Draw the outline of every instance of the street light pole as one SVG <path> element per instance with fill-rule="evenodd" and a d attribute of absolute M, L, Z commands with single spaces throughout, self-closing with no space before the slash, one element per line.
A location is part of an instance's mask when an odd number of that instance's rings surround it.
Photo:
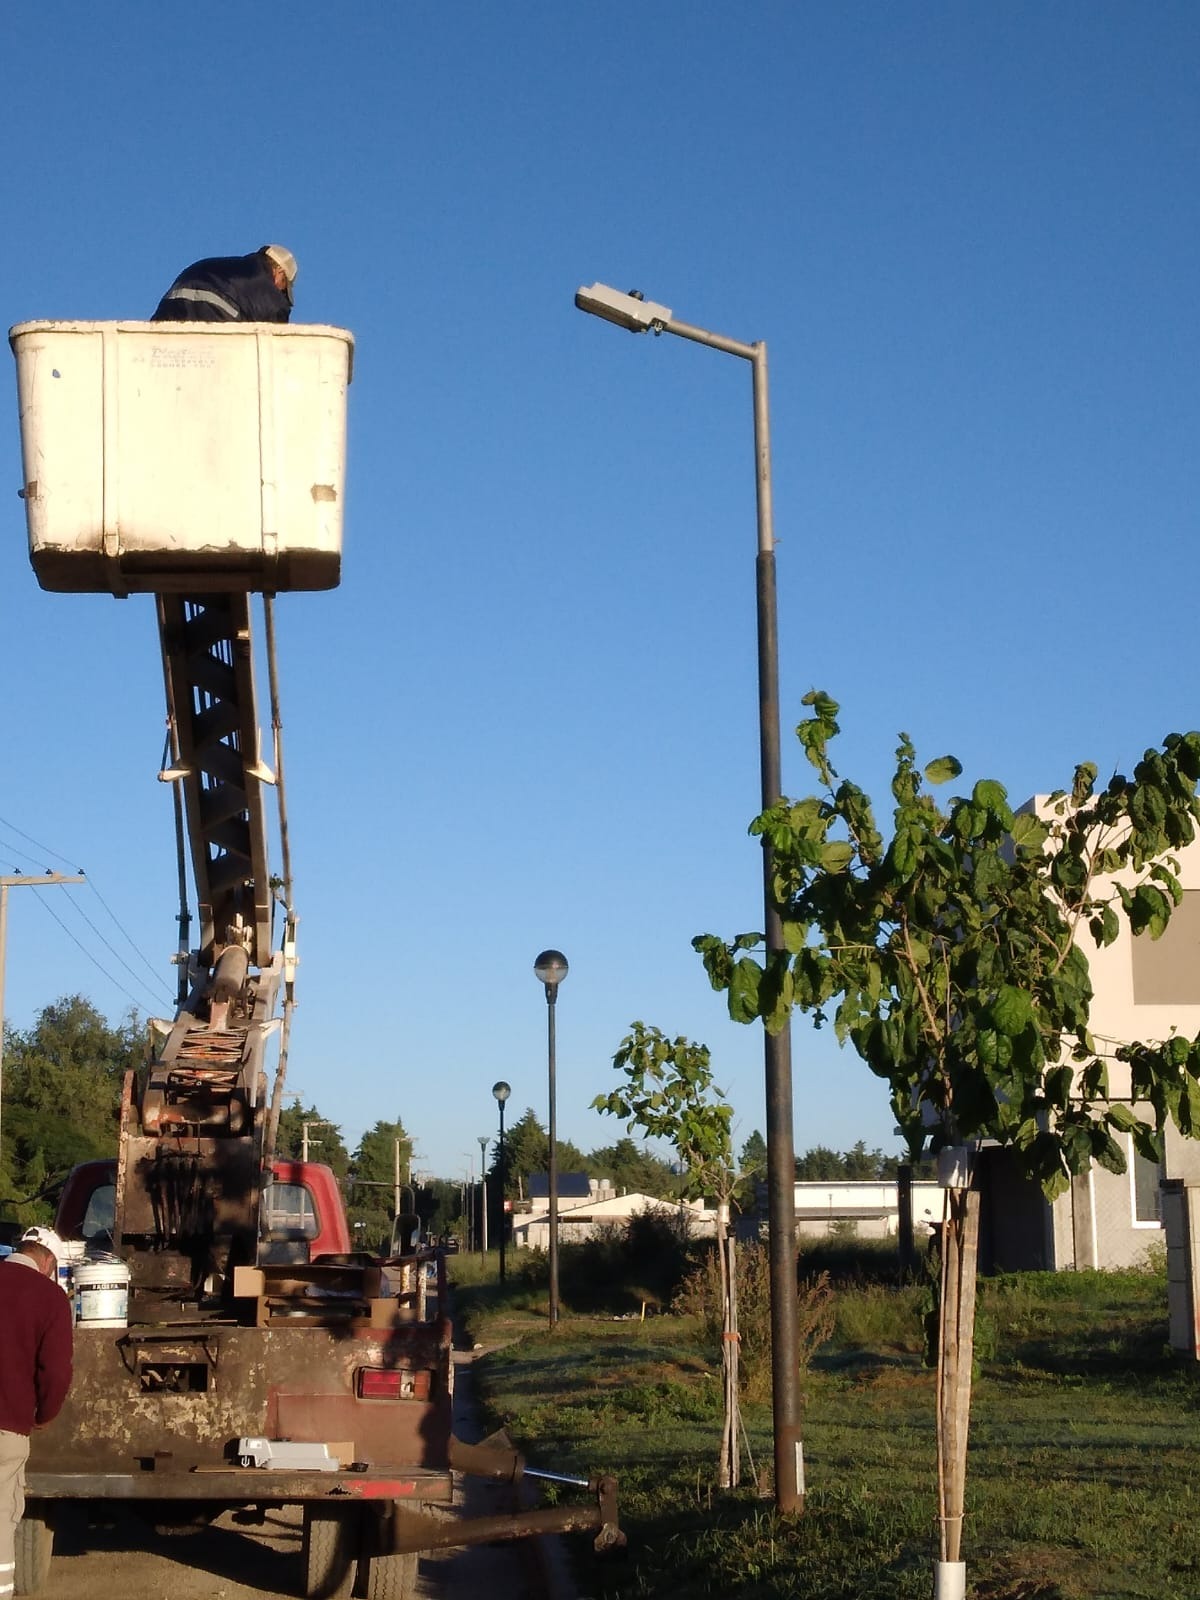
<path fill-rule="evenodd" d="M 499 1197 L 499 1280 L 501 1286 L 505 1280 L 506 1217 L 505 1210 L 505 1197 L 506 1177 L 504 1135 L 504 1120 L 505 1104 L 511 1093 L 510 1085 L 501 1079 L 493 1085 L 492 1092 L 498 1103 L 499 1118 L 498 1167 Z"/>
<path fill-rule="evenodd" d="M 557 1158 L 556 1123 L 556 1032 L 555 1025 L 557 989 L 569 970 L 565 956 L 557 950 L 547 950 L 540 953 L 534 964 L 534 972 L 544 986 L 548 1009 L 548 1208 L 549 1246 L 549 1321 L 552 1329 L 556 1327 L 559 1319 Z"/>
<path fill-rule="evenodd" d="M 777 1035 L 764 1030 L 774 1450 L 776 1506 L 781 1513 L 803 1510 L 804 1482 L 800 1413 L 794 1190 L 795 1175 L 790 1025 L 786 1023 Z M 749 344 L 682 322 L 666 307 L 597 283 L 576 292 L 576 307 L 634 332 L 666 332 L 744 359 L 751 363 L 756 475 L 757 539 L 756 586 L 761 799 L 763 811 L 776 804 L 782 795 L 778 669 L 778 636 L 769 425 L 767 350 L 764 340 Z M 764 834 L 762 862 L 767 970 L 780 969 L 788 959 L 773 891 L 774 865 L 772 846 Z"/>
<path fill-rule="evenodd" d="M 488 1244 L 487 1216 L 486 1212 L 487 1198 L 486 1171 L 486 1151 L 490 1136 L 477 1136 L 481 1151 L 480 1208 L 481 1215 L 480 1228 L 480 1252 L 486 1256 Z"/>
<path fill-rule="evenodd" d="M 465 1192 L 465 1203 L 466 1249 L 468 1254 L 474 1252 L 476 1237 L 474 1222 L 474 1191 L 475 1187 L 474 1168 L 474 1157 L 473 1152 L 465 1152 L 469 1163 L 467 1185 Z"/>

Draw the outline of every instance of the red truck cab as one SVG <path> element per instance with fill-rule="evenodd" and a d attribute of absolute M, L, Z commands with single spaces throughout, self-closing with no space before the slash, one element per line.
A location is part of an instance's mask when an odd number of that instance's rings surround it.
<path fill-rule="evenodd" d="M 273 1182 L 263 1191 L 261 1227 L 260 1264 L 314 1262 L 321 1256 L 350 1254 L 352 1245 L 336 1177 L 328 1165 L 277 1158 L 272 1164 Z M 86 1161 L 69 1174 L 57 1207 L 55 1227 L 61 1237 L 103 1243 L 106 1235 L 111 1237 L 114 1222 L 117 1164 L 115 1159 Z"/>

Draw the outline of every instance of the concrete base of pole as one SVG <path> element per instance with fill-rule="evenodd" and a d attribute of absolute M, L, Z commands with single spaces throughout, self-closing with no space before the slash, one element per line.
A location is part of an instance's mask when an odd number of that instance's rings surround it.
<path fill-rule="evenodd" d="M 966 1589 L 965 1562 L 936 1562 L 934 1566 L 934 1600 L 965 1600 Z"/>

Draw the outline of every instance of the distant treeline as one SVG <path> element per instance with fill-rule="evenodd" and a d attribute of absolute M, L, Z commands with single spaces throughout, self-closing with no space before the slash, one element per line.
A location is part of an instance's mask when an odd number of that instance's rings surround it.
<path fill-rule="evenodd" d="M 54 1182 L 80 1161 L 116 1154 L 118 1110 L 124 1073 L 146 1060 L 145 1024 L 135 1011 L 113 1026 L 85 997 L 73 994 L 44 1007 L 30 1030 L 5 1027 L 0 1131 L 0 1215 L 24 1224 L 51 1219 Z M 351 1151 L 334 1119 L 298 1103 L 283 1110 L 277 1153 L 297 1158 L 303 1150 L 307 1123 L 310 1158 L 330 1164 L 346 1189 L 349 1217 L 364 1245 L 385 1241 L 390 1231 L 398 1153 L 402 1185 L 401 1208 L 417 1210 L 428 1233 L 448 1232 L 461 1225 L 469 1199 L 464 1181 L 446 1178 L 415 1178 L 411 1170 L 412 1138 L 399 1119 L 377 1121 Z M 643 1142 L 627 1137 L 585 1152 L 569 1140 L 557 1141 L 557 1171 L 610 1180 L 616 1190 L 672 1199 L 680 1194 L 684 1183 L 675 1164 L 654 1154 Z M 548 1169 L 548 1134 L 531 1107 L 506 1130 L 504 1170 L 500 1172 L 496 1142 L 492 1142 L 487 1173 L 489 1202 L 498 1223 L 501 1197 L 518 1203 L 529 1195 L 529 1178 Z M 818 1145 L 795 1159 L 796 1179 L 877 1179 L 894 1177 L 899 1159 L 859 1142 L 844 1153 Z M 752 1204 L 755 1180 L 766 1176 L 766 1144 L 757 1130 L 747 1139 L 740 1156 L 742 1206 Z"/>

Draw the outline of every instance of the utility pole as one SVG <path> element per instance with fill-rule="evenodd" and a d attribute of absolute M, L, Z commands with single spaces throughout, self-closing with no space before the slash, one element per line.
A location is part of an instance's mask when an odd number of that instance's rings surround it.
<path fill-rule="evenodd" d="M 3 1062 L 4 989 L 7 933 L 7 896 L 10 887 L 76 884 L 87 881 L 83 875 L 65 875 L 58 873 L 48 873 L 43 875 L 12 875 L 0 876 L 0 1102 L 2 1102 Z"/>
<path fill-rule="evenodd" d="M 325 1119 L 304 1119 L 302 1123 L 302 1147 L 301 1160 L 307 1164 L 309 1158 L 309 1128 L 315 1126 L 328 1126 L 330 1125 Z M 321 1144 L 321 1140 L 313 1140 L 313 1144 Z"/>

